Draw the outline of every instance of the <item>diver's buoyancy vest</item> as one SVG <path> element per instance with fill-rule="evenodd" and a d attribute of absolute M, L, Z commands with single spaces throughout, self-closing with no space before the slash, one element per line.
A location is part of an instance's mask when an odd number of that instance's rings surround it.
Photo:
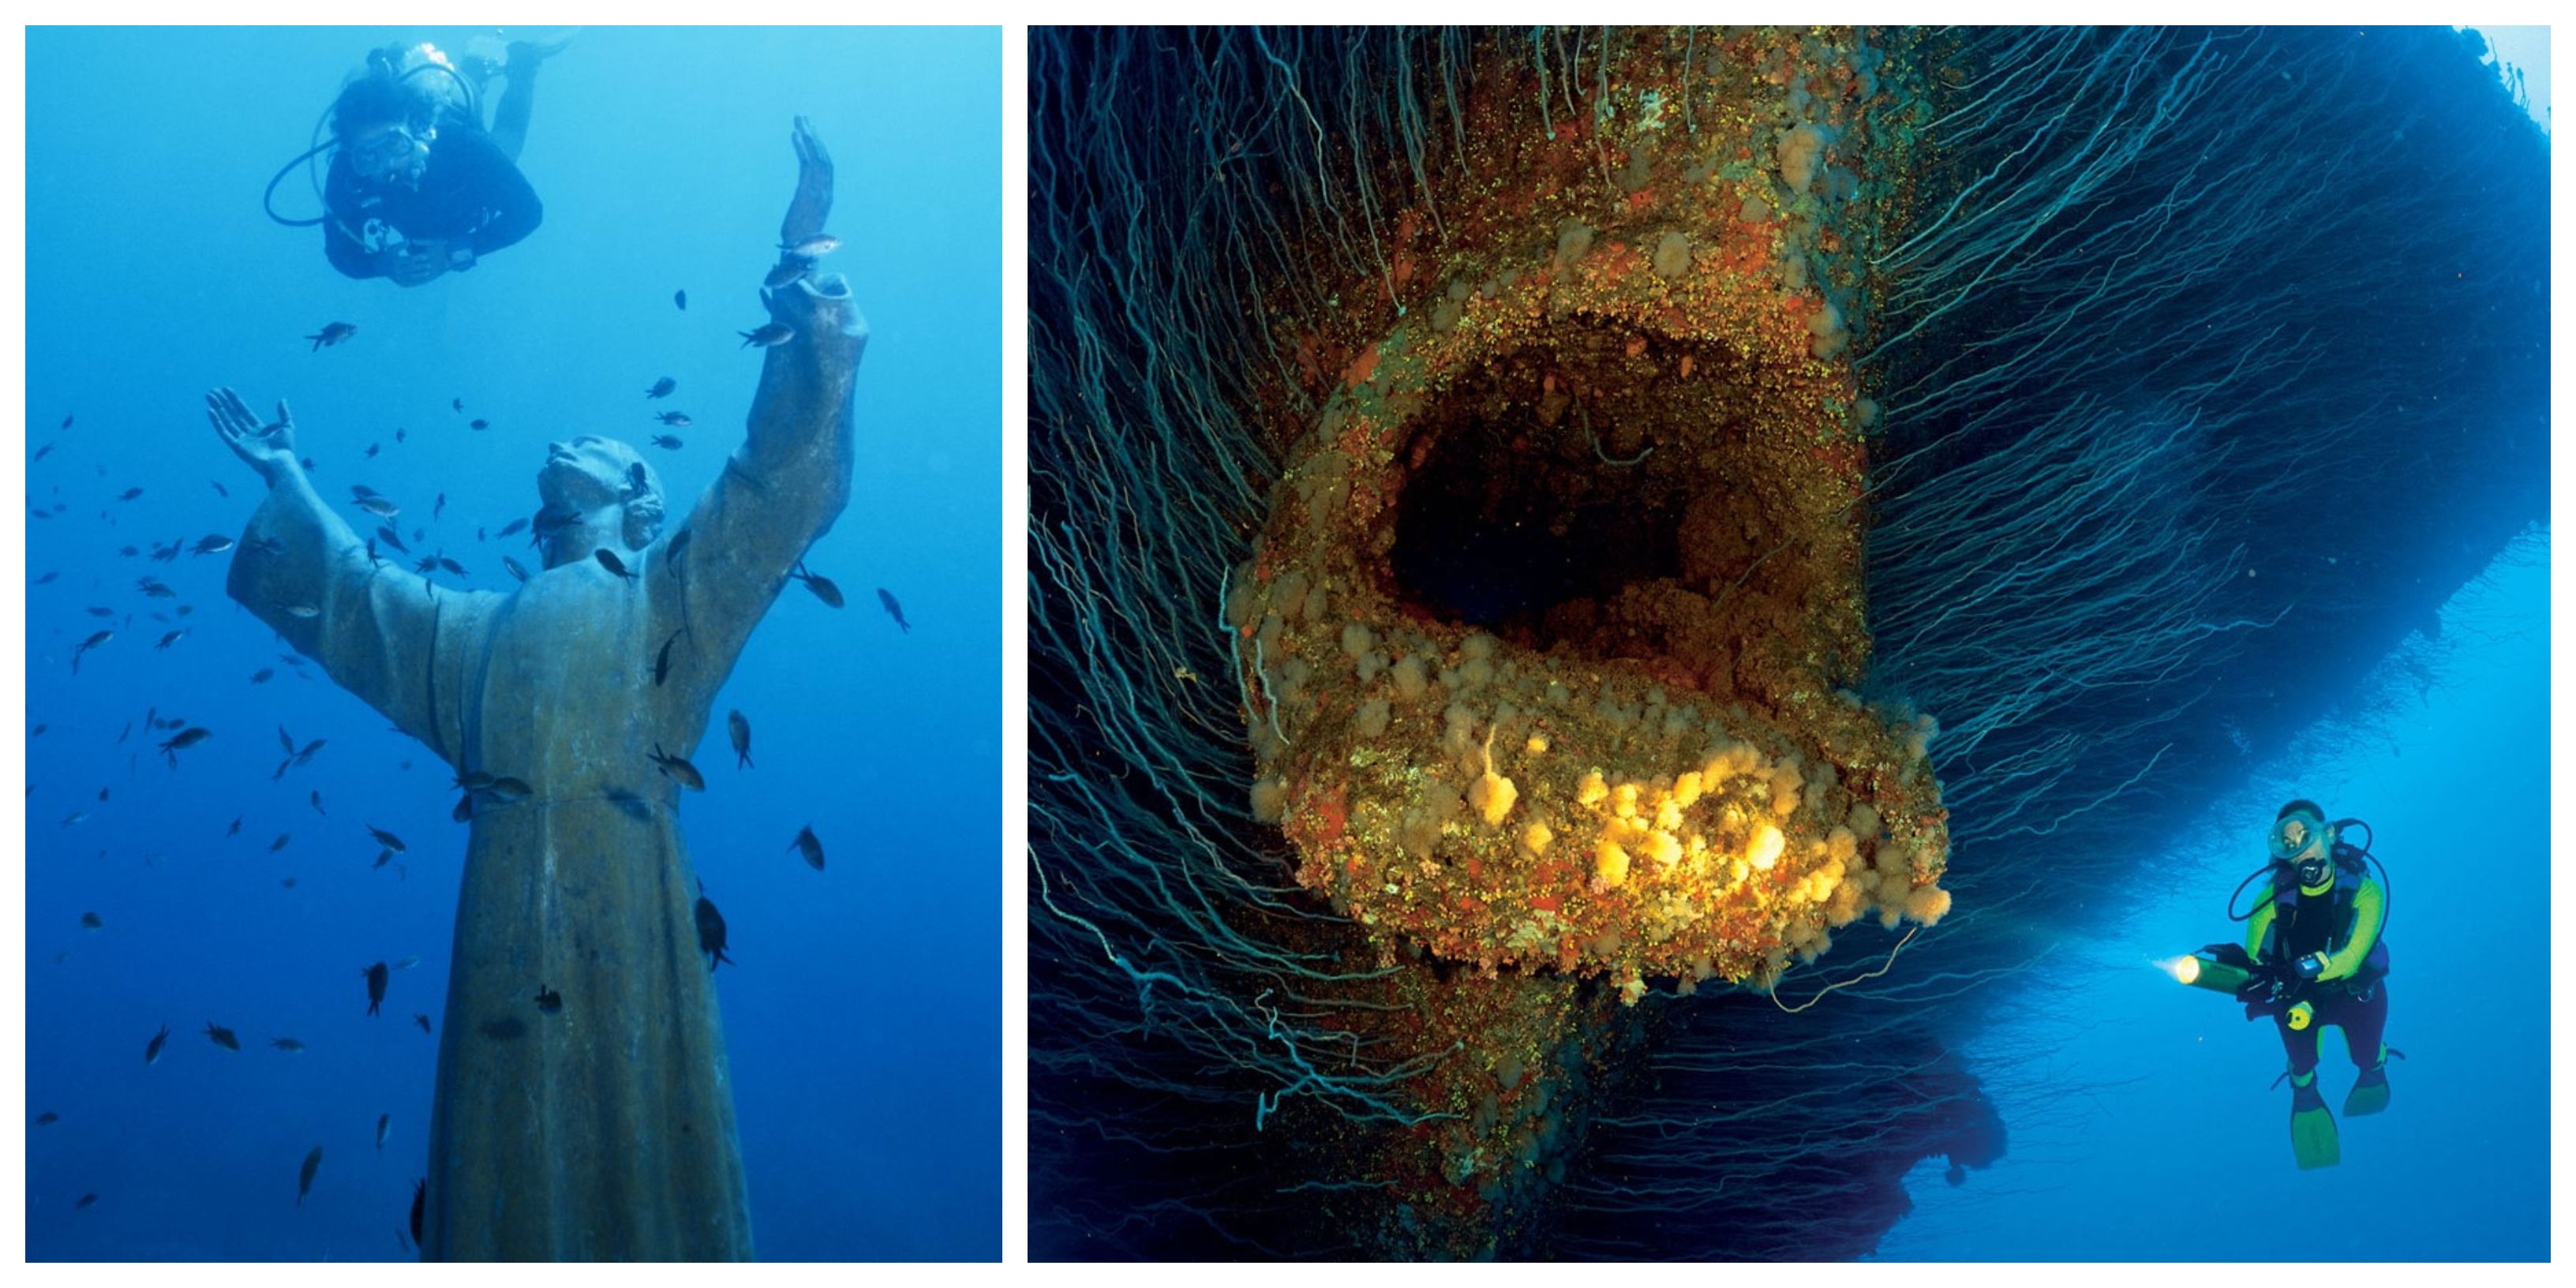
<path fill-rule="evenodd" d="M 2274 916 L 2266 930 L 2259 958 L 2266 961 L 2294 961 L 2314 953 L 2333 955 L 2348 945 L 2356 928 L 2358 913 L 2356 900 L 2367 870 L 2358 851 L 2340 843 L 2335 846 L 2335 881 L 2327 892 L 2309 896 L 2298 889 L 2295 870 L 2284 866 L 2275 870 L 2273 894 Z M 2384 941 L 2375 942 L 2358 970 L 2346 980 L 2337 981 L 2355 989 L 2365 988 L 2386 974 L 2388 957 Z"/>

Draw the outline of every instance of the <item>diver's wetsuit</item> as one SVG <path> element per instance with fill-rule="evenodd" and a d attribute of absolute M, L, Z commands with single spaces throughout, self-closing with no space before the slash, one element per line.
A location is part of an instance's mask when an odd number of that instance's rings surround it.
<path fill-rule="evenodd" d="M 2341 1026 L 2355 1067 L 2367 1070 L 2382 1062 L 2381 1044 L 2388 1013 L 2387 954 L 2379 935 L 2386 905 L 2385 892 L 2374 876 L 2360 875 L 2319 893 L 2301 892 L 2285 911 L 2277 912 L 2277 899 L 2266 897 L 2249 920 L 2247 950 L 2255 959 L 2288 962 L 2318 951 L 2328 954 L 2328 966 L 2295 996 L 2313 1006 L 2313 1019 L 2304 1029 L 2292 1029 L 2286 1011 L 2275 1016 L 2293 1076 L 2305 1077 L 2318 1065 L 2320 1032 L 2328 1026 Z"/>
<path fill-rule="evenodd" d="M 539 225 L 543 211 L 534 190 L 482 128 L 453 114 L 443 114 L 419 185 L 377 183 L 359 177 L 345 156 L 334 155 L 325 184 L 325 241 L 329 262 L 346 276 L 360 279 L 385 276 L 373 258 L 383 247 L 419 240 L 443 240 L 469 246 L 477 258 L 522 240 Z"/>

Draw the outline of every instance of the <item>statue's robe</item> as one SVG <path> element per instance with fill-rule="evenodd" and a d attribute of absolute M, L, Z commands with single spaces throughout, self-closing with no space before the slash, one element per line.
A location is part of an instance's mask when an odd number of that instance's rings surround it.
<path fill-rule="evenodd" d="M 776 292 L 769 307 L 798 334 L 767 354 L 744 445 L 687 516 L 641 552 L 621 551 L 631 582 L 586 557 L 546 570 L 509 594 L 439 588 L 392 563 L 371 563 L 365 543 L 300 474 L 272 490 L 240 541 L 226 589 L 336 680 L 463 773 L 524 780 L 532 794 L 511 804 L 477 796 L 463 869 L 431 1133 L 422 1253 L 426 1259 L 747 1259 L 752 1253 L 747 1201 L 717 1002 L 693 923 L 695 885 L 676 814 L 679 789 L 650 759 L 653 748 L 690 757 L 706 727 L 709 707 L 754 626 L 846 503 L 852 468 L 852 391 L 867 329 L 838 277 Z M 673 634 L 667 677 L 655 682 L 656 657 Z M 541 988 L 561 994 L 560 1011 L 539 1009 Z"/>

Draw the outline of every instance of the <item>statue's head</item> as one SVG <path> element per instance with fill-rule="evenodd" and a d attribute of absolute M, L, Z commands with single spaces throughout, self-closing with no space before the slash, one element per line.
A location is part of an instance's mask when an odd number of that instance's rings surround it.
<path fill-rule="evenodd" d="M 585 435 L 567 442 L 552 442 L 537 481 L 547 525 L 560 532 L 578 526 L 590 533 L 574 551 L 578 557 L 601 545 L 618 544 L 627 550 L 643 549 L 658 536 L 666 514 L 659 477 L 634 448 L 620 441 Z"/>

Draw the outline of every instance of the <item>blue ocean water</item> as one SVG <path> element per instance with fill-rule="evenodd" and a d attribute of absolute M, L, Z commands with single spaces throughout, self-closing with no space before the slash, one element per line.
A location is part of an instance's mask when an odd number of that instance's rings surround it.
<path fill-rule="evenodd" d="M 2444 607 L 2435 633 L 2414 635 L 2373 677 L 2354 713 L 2324 720 L 2281 756 L 2250 766 L 2244 788 L 2212 803 L 2195 831 L 2146 841 L 2186 874 L 2178 883 L 2144 890 L 2068 889 L 2064 899 L 2138 901 L 2122 930 L 2093 942 L 2061 943 L 2018 973 L 2031 998 L 2025 1013 L 1982 1036 L 1967 1054 L 2013 1130 L 2010 1151 L 1958 1189 L 1944 1185 L 1938 1159 L 1907 1178 L 1917 1211 L 1890 1231 L 1877 1252 L 1883 1260 L 2541 1261 L 2550 1257 L 2551 876 L 2563 861 L 2549 809 L 2549 572 L 2546 530 L 2534 529 Z M 2226 995 L 2179 986 L 2152 963 L 2244 934 L 2224 917 L 2228 891 L 2265 860 L 2264 835 L 2281 801 L 2303 796 L 2371 824 L 2392 891 L 2384 937 L 2392 952 L 2386 1044 L 2405 1053 L 2387 1066 L 2393 1097 L 2385 1113 L 2351 1120 L 2338 1111 L 2356 1073 L 2339 1030 L 2321 1039 L 2320 1092 L 2339 1118 L 2340 1164 L 2302 1173 L 2291 1155 L 2283 1052 L 2270 1020 L 2249 1023 Z"/>
<path fill-rule="evenodd" d="M 717 977 L 758 1254 L 766 1259 L 983 1258 L 999 1255 L 999 546 L 1000 32 L 586 29 L 544 70 L 521 167 L 546 203 L 543 227 L 475 268 L 413 289 L 343 278 L 323 261 L 320 230 L 279 228 L 261 213 L 261 185 L 311 142 L 317 116 L 370 47 L 424 39 L 462 50 L 470 29 L 34 30 L 27 35 L 28 506 L 27 627 L 27 1254 L 34 1259 L 390 1259 L 422 1172 L 437 1044 L 410 1017 L 441 1017 L 464 828 L 449 821 L 449 770 L 286 648 L 222 591 L 227 554 L 151 559 L 156 545 L 240 534 L 262 486 L 214 437 L 201 410 L 207 388 L 233 385 L 262 413 L 288 399 L 326 498 L 362 482 L 403 501 L 402 536 L 465 566 L 464 586 L 507 590 L 502 555 L 533 560 L 522 539 L 488 535 L 535 508 L 534 478 L 549 440 L 678 433 L 680 450 L 645 448 L 674 498 L 695 498 L 738 444 L 762 358 L 734 335 L 766 320 L 756 296 L 796 174 L 790 120 L 807 115 L 837 162 L 836 255 L 873 329 L 857 392 L 858 461 L 850 506 L 808 559 L 849 596 L 838 611 L 793 584 L 780 595 L 714 706 L 750 718 L 756 769 L 737 769 L 720 733 L 694 751 L 710 782 L 681 812 L 695 867 L 729 924 L 733 960 Z M 214 731 L 170 766 L 147 712 Z M 370 1019 L 361 969 L 417 956 Z M 276 188 L 282 215 L 318 211 L 301 167 Z M 278 778 L 279 730 L 325 749 Z M 406 837 L 410 852 L 378 869 L 368 825 Z M 804 824 L 826 845 L 828 869 L 812 871 L 790 846 Z M 318 353 L 303 337 L 336 320 L 356 334 Z M 299 1208 L 297 1166 L 317 1144 L 325 1157 Z M 116 637 L 71 667 L 76 645 L 103 627 Z M 878 608 L 878 587 L 901 600 L 909 634 Z M 201 1035 L 209 1021 L 239 1033 L 238 1054 Z M 169 1048 L 147 1068 L 144 1043 L 166 1023 Z M 667 431 L 647 414 L 668 408 L 696 423 Z M 678 391 L 656 403 L 641 394 L 666 375 Z"/>

